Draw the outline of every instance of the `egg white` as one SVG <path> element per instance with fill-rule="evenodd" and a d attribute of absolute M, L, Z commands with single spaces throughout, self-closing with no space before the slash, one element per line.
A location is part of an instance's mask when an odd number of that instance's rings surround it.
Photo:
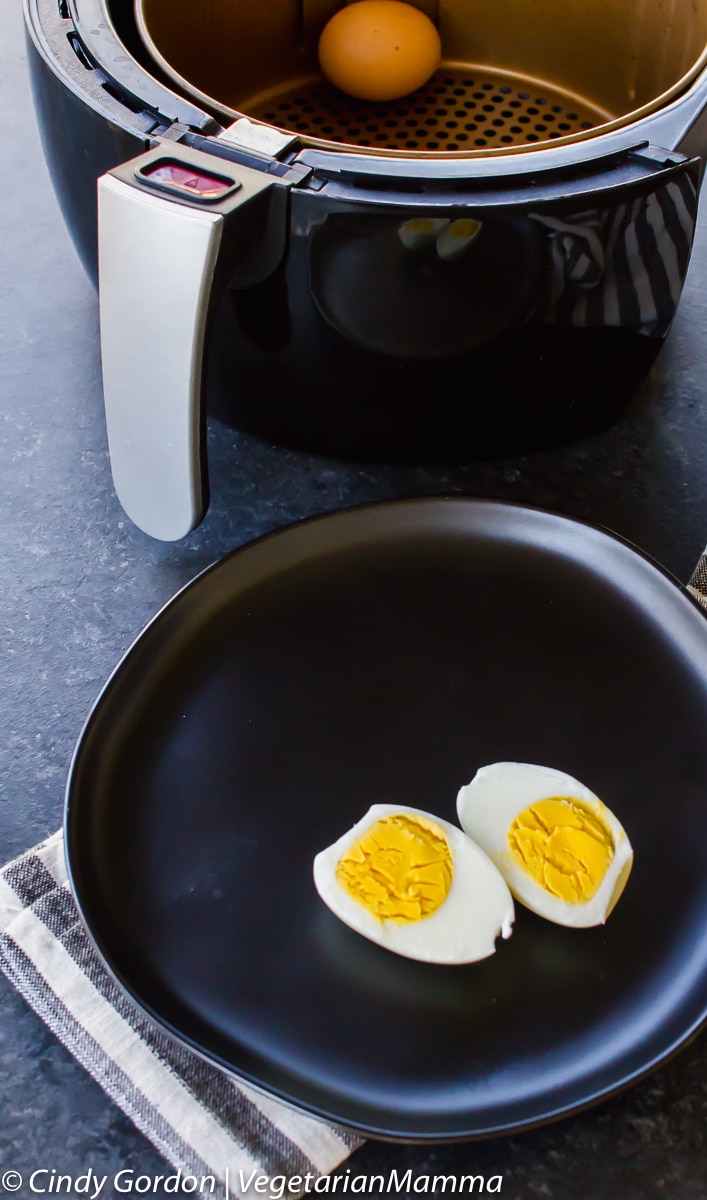
<path fill-rule="evenodd" d="M 449 224 L 449 220 L 442 218 L 415 218 L 405 222 L 398 227 L 398 234 L 400 241 L 405 249 L 411 251 L 421 250 L 432 244 Z"/>
<path fill-rule="evenodd" d="M 400 955 L 430 963 L 462 964 L 485 958 L 494 953 L 496 937 L 510 937 L 515 914 L 512 897 L 500 874 L 484 852 L 459 829 L 436 816 L 413 808 L 378 804 L 371 807 L 364 817 L 334 843 L 319 853 L 314 860 L 314 882 L 320 897 L 340 920 L 365 937 Z M 343 854 L 379 819 L 396 814 L 423 817 L 432 821 L 443 830 L 451 852 L 453 872 L 451 886 L 446 898 L 435 912 L 415 922 L 400 924 L 373 916 L 340 885 L 336 878 L 336 867 Z"/>
<path fill-rule="evenodd" d="M 559 924 L 572 927 L 588 927 L 604 923 L 621 895 L 632 866 L 633 852 L 624 828 L 606 805 L 585 785 L 562 771 L 526 763 L 501 762 L 482 767 L 468 784 L 460 789 L 457 799 L 457 812 L 462 829 L 487 853 L 499 870 L 517 900 L 544 918 Z M 533 879 L 513 858 L 508 841 L 508 832 L 515 818 L 529 806 L 541 800 L 557 796 L 576 800 L 596 816 L 611 833 L 614 844 L 614 854 L 603 880 L 592 898 L 582 903 L 570 903 L 552 895 Z"/>
<path fill-rule="evenodd" d="M 482 223 L 473 219 L 466 218 L 450 222 L 440 233 L 436 242 L 437 253 L 441 259 L 449 261 L 457 258 L 467 251 L 481 233 Z"/>

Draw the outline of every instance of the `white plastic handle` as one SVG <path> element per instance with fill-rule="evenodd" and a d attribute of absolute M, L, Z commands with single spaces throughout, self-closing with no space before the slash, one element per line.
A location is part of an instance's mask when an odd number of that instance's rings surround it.
<path fill-rule="evenodd" d="M 202 519 L 207 501 L 201 461 L 201 395 L 203 355 L 208 305 L 224 224 L 224 215 L 178 204 L 106 174 L 98 182 L 99 250 L 99 293 L 103 384 L 110 458 L 116 493 L 129 518 L 146 533 L 161 540 L 176 540 L 188 534 Z"/>

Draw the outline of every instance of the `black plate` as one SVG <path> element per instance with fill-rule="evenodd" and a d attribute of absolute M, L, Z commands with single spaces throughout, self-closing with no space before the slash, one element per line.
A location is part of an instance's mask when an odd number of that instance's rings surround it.
<path fill-rule="evenodd" d="M 707 630 L 701 610 L 662 570 L 625 543 L 582 523 L 527 508 L 461 499 L 431 499 L 365 507 L 306 522 L 260 540 L 208 570 L 170 602 L 139 638 L 108 683 L 80 739 L 68 786 L 67 845 L 73 887 L 88 926 L 111 969 L 144 1009 L 200 1052 L 276 1096 L 375 1136 L 425 1140 L 470 1137 L 525 1127 L 572 1111 L 611 1093 L 652 1068 L 696 1032 L 707 1016 Z M 456 791 L 483 764 L 507 758 L 564 768 L 596 790 L 624 824 L 636 850 L 633 876 L 606 928 L 566 931 L 519 908 L 514 935 L 483 963 L 460 967 L 425 966 L 390 954 L 341 925 L 314 894 L 311 859 L 378 801 L 409 804 L 454 821 Z"/>

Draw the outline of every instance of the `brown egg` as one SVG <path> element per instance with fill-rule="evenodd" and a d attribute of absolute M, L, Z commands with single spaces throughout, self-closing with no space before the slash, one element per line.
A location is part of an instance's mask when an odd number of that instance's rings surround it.
<path fill-rule="evenodd" d="M 319 43 L 319 58 L 322 71 L 329 81 L 345 93 L 360 99 L 376 101 L 392 100 L 407 95 L 420 87 L 428 80 L 440 63 L 441 47 L 438 31 L 430 19 L 418 9 L 399 0 L 359 0 L 337 11 L 324 28 Z"/>

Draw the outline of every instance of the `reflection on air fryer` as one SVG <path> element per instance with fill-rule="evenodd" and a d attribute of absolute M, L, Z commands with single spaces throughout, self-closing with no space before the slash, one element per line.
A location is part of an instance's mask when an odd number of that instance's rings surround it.
<path fill-rule="evenodd" d="M 525 322 L 531 315 L 543 274 L 543 231 L 523 215 L 495 213 L 492 219 L 443 221 L 427 220 L 400 221 L 399 216 L 340 212 L 329 214 L 310 239 L 309 262 L 311 294 L 322 316 L 339 332 L 359 346 L 401 358 L 439 358 L 471 352 Z"/>
<path fill-rule="evenodd" d="M 549 233 L 547 244 L 551 261 L 550 287 L 542 319 L 557 325 L 626 327 L 650 337 L 664 337 L 675 313 L 689 259 L 697 212 L 697 187 L 691 176 L 683 173 L 662 188 L 604 211 L 593 208 L 566 220 L 534 213 L 530 216 Z"/>
<path fill-rule="evenodd" d="M 683 173 L 659 189 L 605 209 L 593 208 L 561 217 L 540 212 L 488 219 L 418 217 L 404 221 L 379 215 L 330 214 L 315 234 L 309 256 L 313 296 L 322 315 L 337 331 L 359 345 L 388 354 L 431 357 L 467 352 L 531 321 L 574 327 L 622 327 L 649 337 L 664 337 L 675 312 L 688 262 L 696 218 L 697 188 L 691 176 Z"/>

